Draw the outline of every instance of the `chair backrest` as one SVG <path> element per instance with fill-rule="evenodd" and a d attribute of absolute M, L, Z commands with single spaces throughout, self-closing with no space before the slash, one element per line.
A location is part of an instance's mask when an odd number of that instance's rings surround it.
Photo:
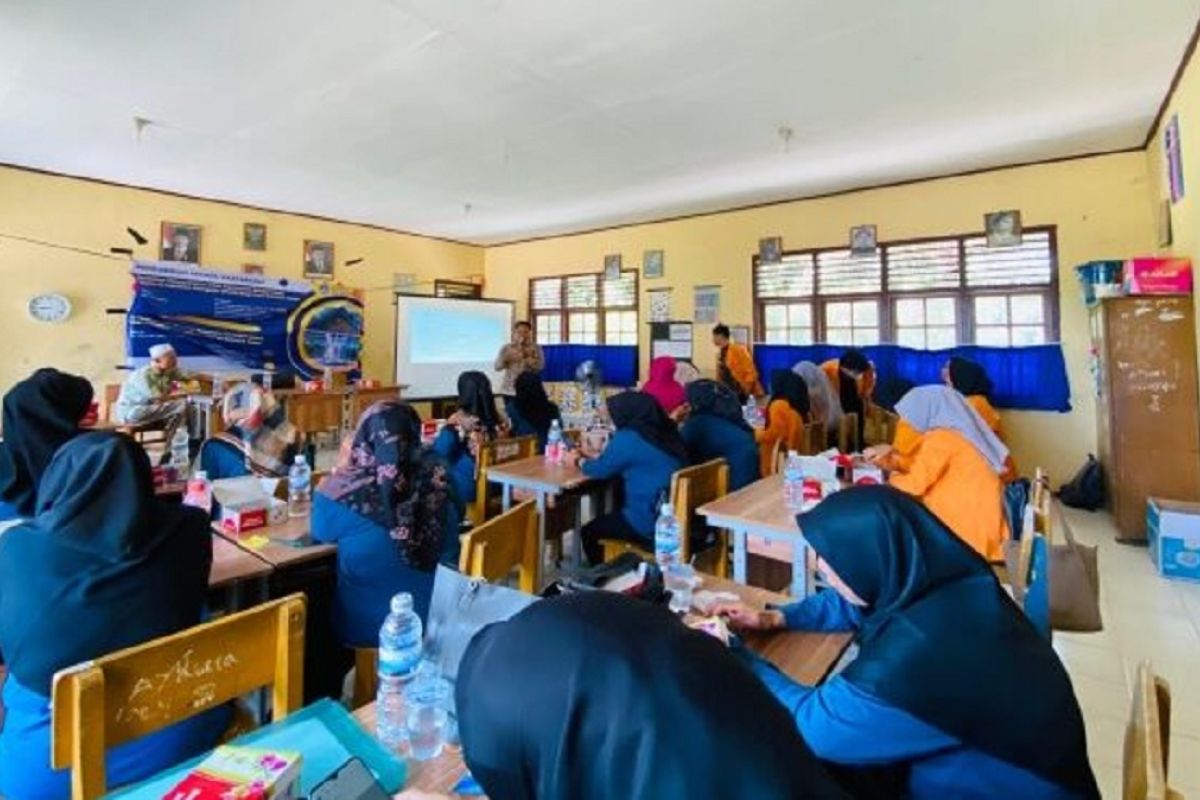
<path fill-rule="evenodd" d="M 767 477 L 778 473 L 780 469 L 780 462 L 786 455 L 782 439 L 776 439 L 770 447 L 770 454 L 766 465 L 767 469 L 763 477 Z"/>
<path fill-rule="evenodd" d="M 1138 666 L 1135 678 L 1131 710 L 1125 733 L 1123 767 L 1123 800 L 1165 800 L 1183 797 L 1167 785 L 1170 733 L 1170 690 L 1165 680 L 1154 675 L 1149 661 L 1143 661 Z"/>
<path fill-rule="evenodd" d="M 59 671 L 54 678 L 52 696 L 51 765 L 55 769 L 70 768 L 73 800 L 91 800 L 106 792 L 105 750 L 166 727 L 262 687 L 271 686 L 274 719 L 278 720 L 302 706 L 305 597 L 297 594 Z"/>
<path fill-rule="evenodd" d="M 838 434 L 838 448 L 843 453 L 852 453 L 860 450 L 860 438 L 859 417 L 857 413 L 848 413 L 842 417 Z"/>
<path fill-rule="evenodd" d="M 801 439 L 800 447 L 798 452 L 802 455 L 816 455 L 825 450 L 827 441 L 827 429 L 824 422 L 813 422 L 805 425 Z"/>
<path fill-rule="evenodd" d="M 532 594 L 537 591 L 539 558 L 538 545 L 538 515 L 534 501 L 527 501 L 499 516 L 474 528 L 461 536 L 460 571 L 467 576 L 494 582 L 506 579 L 514 567 L 518 569 L 518 586 L 522 591 Z"/>
<path fill-rule="evenodd" d="M 505 439 L 499 439 L 484 443 L 480 446 L 476 463 L 476 500 L 466 508 L 466 518 L 474 525 L 481 525 L 486 518 L 489 483 L 487 479 L 487 469 L 491 466 L 532 457 L 536 454 L 537 440 L 535 436 L 524 436 Z"/>
<path fill-rule="evenodd" d="M 672 505 L 680 524 L 681 556 L 684 563 L 691 561 L 690 536 L 696 516 L 696 509 L 727 494 L 729 483 L 729 468 L 724 459 L 715 459 L 704 463 L 679 470 L 672 477 L 670 493 Z"/>
<path fill-rule="evenodd" d="M 1034 529 L 1045 537 L 1049 543 L 1053 543 L 1053 523 L 1052 516 L 1054 498 L 1049 484 L 1049 480 L 1043 469 L 1039 467 L 1035 473 L 1035 478 L 1032 485 L 1030 502 L 1033 512 Z"/>
<path fill-rule="evenodd" d="M 110 422 L 115 422 L 113 414 L 122 387 L 121 384 L 105 384 L 103 394 L 103 407 L 101 410 L 103 419 Z"/>
<path fill-rule="evenodd" d="M 1013 595 L 1037 630 L 1048 640 L 1053 636 L 1050 623 L 1048 551 L 1046 538 L 1031 530 L 1021 537 L 1015 575 L 1010 576 L 1013 588 Z"/>

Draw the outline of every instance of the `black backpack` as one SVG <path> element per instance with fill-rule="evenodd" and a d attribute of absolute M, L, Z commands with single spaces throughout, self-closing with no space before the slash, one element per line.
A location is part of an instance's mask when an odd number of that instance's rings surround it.
<path fill-rule="evenodd" d="M 1094 455 L 1089 454 L 1087 462 L 1080 468 L 1072 479 L 1060 488 L 1058 496 L 1065 505 L 1076 508 L 1094 511 L 1102 507 L 1105 501 L 1105 489 L 1101 464 Z"/>

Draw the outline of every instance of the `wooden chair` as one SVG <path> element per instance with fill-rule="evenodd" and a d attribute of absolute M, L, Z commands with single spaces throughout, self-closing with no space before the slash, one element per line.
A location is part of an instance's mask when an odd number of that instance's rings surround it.
<path fill-rule="evenodd" d="M 302 706 L 305 597 L 297 594 L 65 669 L 55 675 L 52 692 L 51 767 L 71 770 L 72 800 L 89 800 L 102 796 L 106 790 L 105 750 L 151 733 L 262 687 L 271 686 L 274 720 L 281 719 Z"/>
<path fill-rule="evenodd" d="M 1154 675 L 1149 661 L 1142 661 L 1137 669 L 1130 714 L 1125 733 L 1123 765 L 1123 800 L 1182 800 L 1182 795 L 1169 787 L 1167 783 L 1170 735 L 1170 690 L 1166 681 Z"/>
<path fill-rule="evenodd" d="M 1053 637 L 1050 622 L 1048 552 L 1046 539 L 1037 532 L 1027 531 L 1021 538 L 1015 574 L 1011 578 L 1014 599 L 1039 632 L 1048 640 Z"/>
<path fill-rule="evenodd" d="M 101 419 L 109 423 L 110 429 L 126 434 L 144 446 L 161 444 L 166 445 L 166 423 L 160 420 L 143 423 L 127 423 L 116 420 L 114 416 L 116 406 L 122 386 L 118 384 L 106 384 L 104 388 L 104 395 L 102 407 L 100 411 Z"/>
<path fill-rule="evenodd" d="M 532 457 L 536 453 L 537 441 L 535 436 L 526 436 L 507 439 L 500 439 L 485 443 L 480 446 L 476 464 L 476 500 L 467 506 L 466 517 L 473 526 L 479 526 L 487 519 L 489 483 L 487 479 L 487 469 L 495 465 Z"/>
<path fill-rule="evenodd" d="M 1037 468 L 1031 491 L 1030 503 L 1033 513 L 1034 530 L 1046 538 L 1048 543 L 1053 543 L 1053 508 L 1054 498 L 1049 485 L 1049 481 L 1043 469 Z"/>
<path fill-rule="evenodd" d="M 680 558 L 683 563 L 690 563 L 692 558 L 690 546 L 691 534 L 695 525 L 703 523 L 695 512 L 697 508 L 728 494 L 729 468 L 724 459 L 716 459 L 708 462 L 679 470 L 673 475 L 670 492 L 671 502 L 680 526 Z M 715 562 L 707 565 L 711 567 L 713 574 L 723 578 L 728 576 L 728 533 L 722 530 L 718 532 L 716 545 L 704 553 Z M 630 550 L 651 561 L 655 555 L 633 543 L 621 540 L 602 540 L 605 561 L 609 561 Z"/>
<path fill-rule="evenodd" d="M 842 417 L 838 433 L 838 449 L 843 453 L 853 453 L 859 451 L 861 442 L 859 432 L 859 418 L 857 413 L 849 413 Z"/>
<path fill-rule="evenodd" d="M 817 455 L 825 450 L 828 435 L 825 423 L 816 422 L 805 424 L 800 448 L 798 452 L 802 455 Z"/>
<path fill-rule="evenodd" d="M 767 463 L 767 470 L 762 477 L 767 477 L 779 473 L 781 461 L 786 458 L 786 451 L 781 440 L 777 440 L 770 446 L 769 453 L 770 453 Z"/>
<path fill-rule="evenodd" d="M 518 589 L 532 595 L 537 591 L 540 560 L 538 549 L 538 516 L 535 501 L 528 501 L 462 535 L 459 569 L 466 576 L 496 582 L 506 579 L 515 567 L 518 572 Z"/>

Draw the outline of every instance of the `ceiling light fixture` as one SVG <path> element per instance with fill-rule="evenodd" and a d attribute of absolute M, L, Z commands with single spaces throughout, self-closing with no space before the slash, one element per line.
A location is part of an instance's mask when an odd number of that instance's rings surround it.
<path fill-rule="evenodd" d="M 790 151 L 790 145 L 794 135 L 794 129 L 785 125 L 778 128 L 777 133 L 783 143 L 783 152 L 786 153 Z"/>

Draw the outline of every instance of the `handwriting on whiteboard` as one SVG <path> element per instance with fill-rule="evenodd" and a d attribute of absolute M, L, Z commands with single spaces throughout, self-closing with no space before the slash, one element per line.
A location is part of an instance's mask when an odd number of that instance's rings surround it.
<path fill-rule="evenodd" d="M 194 650 L 189 648 L 165 670 L 152 675 L 139 677 L 131 689 L 125 705 L 118 709 L 115 716 L 117 722 L 148 721 L 170 718 L 172 709 L 182 704 L 193 709 L 203 709 L 213 704 L 216 696 L 215 676 L 235 669 L 239 662 L 235 655 L 227 653 L 213 657 L 197 657 Z"/>

